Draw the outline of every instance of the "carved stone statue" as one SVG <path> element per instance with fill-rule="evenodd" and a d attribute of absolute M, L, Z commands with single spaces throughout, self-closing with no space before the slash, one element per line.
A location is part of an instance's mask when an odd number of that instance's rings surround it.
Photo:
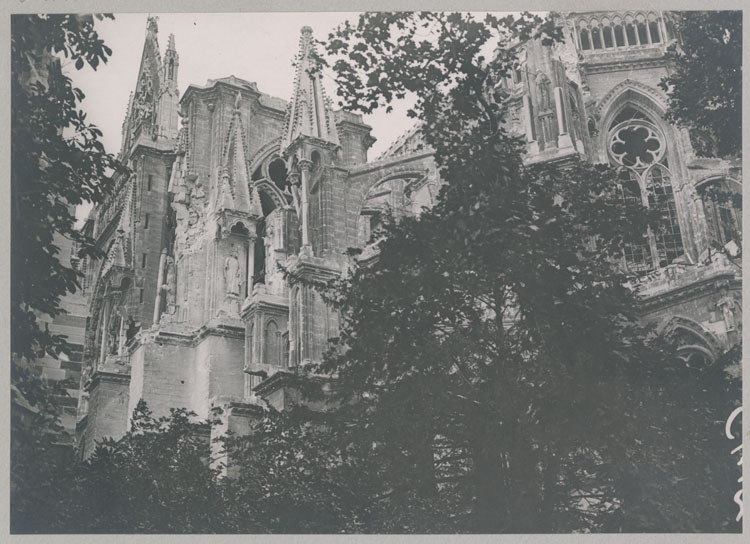
<path fill-rule="evenodd" d="M 224 264 L 224 271 L 226 290 L 226 294 L 239 295 L 240 287 L 240 263 L 237 254 L 236 247 L 230 256 L 227 257 Z"/>
<path fill-rule="evenodd" d="M 289 183 L 288 188 L 290 191 L 292 196 L 293 204 L 299 220 L 301 223 L 301 209 L 300 186 L 301 181 L 299 174 L 290 174 L 288 177 L 288 181 Z"/>
<path fill-rule="evenodd" d="M 721 297 L 716 305 L 721 312 L 726 328 L 727 332 L 738 330 L 737 327 L 735 315 L 735 311 L 737 304 L 733 296 L 731 296 L 726 288 L 722 288 L 720 292 L 721 293 Z"/>
<path fill-rule="evenodd" d="M 166 313 L 170 314 L 174 314 L 176 307 L 176 280 L 174 259 L 171 257 L 167 257 L 165 265 L 166 270 L 165 277 L 166 277 L 165 282 L 162 286 L 162 289 L 165 295 Z"/>
<path fill-rule="evenodd" d="M 110 355 L 117 355 L 119 350 L 120 330 L 120 325 L 121 317 L 118 312 L 113 312 L 111 322 L 107 336 L 107 353 Z"/>
<path fill-rule="evenodd" d="M 539 100 L 539 107 L 540 111 L 547 110 L 551 109 L 550 90 L 550 85 L 549 81 L 546 77 L 542 77 L 538 82 L 537 86 L 538 90 Z"/>

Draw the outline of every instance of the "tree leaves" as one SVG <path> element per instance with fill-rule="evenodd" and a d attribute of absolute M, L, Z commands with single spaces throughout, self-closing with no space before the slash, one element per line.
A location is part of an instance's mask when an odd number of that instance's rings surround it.
<path fill-rule="evenodd" d="M 71 207 L 85 202 L 100 203 L 113 183 L 113 175 L 124 174 L 125 169 L 115 157 L 106 153 L 100 141 L 101 131 L 86 121 L 86 113 L 77 106 L 84 96 L 60 70 L 59 62 L 53 54 L 61 54 L 74 60 L 76 69 L 80 69 L 86 64 L 95 67 L 112 53 L 97 36 L 92 17 L 53 14 L 49 15 L 13 15 L 12 20 L 11 61 L 12 65 L 11 212 L 12 243 L 11 248 L 11 352 L 31 358 L 46 353 L 53 355 L 68 349 L 64 339 L 39 328 L 33 316 L 38 312 L 54 316 L 58 314 L 61 297 L 80 288 L 78 273 L 60 262 L 59 249 L 53 242 L 55 236 L 63 236 L 90 253 L 94 243 L 76 229 Z"/>
<path fill-rule="evenodd" d="M 702 137 L 693 140 L 699 154 L 706 156 L 738 156 L 742 148 L 741 130 L 742 78 L 742 13 L 735 11 L 695 11 L 675 13 L 675 29 L 679 35 L 679 41 L 669 47 L 668 57 L 672 62 L 673 72 L 660 82 L 660 87 L 669 94 L 669 107 L 667 118 L 691 129 Z"/>

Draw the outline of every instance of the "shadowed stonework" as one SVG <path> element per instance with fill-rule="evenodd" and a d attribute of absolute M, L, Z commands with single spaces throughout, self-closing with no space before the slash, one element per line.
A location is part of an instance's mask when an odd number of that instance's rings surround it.
<path fill-rule="evenodd" d="M 306 283 L 290 284 L 280 266 L 292 276 L 316 281 L 334 278 L 347 270 L 349 247 L 365 247 L 360 259 L 377 257 L 366 246 L 385 215 L 414 215 L 434 203 L 441 183 L 430 151 L 423 143 L 418 127 L 408 132 L 375 161 L 368 161 L 367 152 L 374 140 L 359 115 L 333 108 L 315 68 L 312 31 L 302 28 L 291 102 L 263 94 L 258 85 L 231 76 L 188 87 L 180 99 L 176 83 L 180 60 L 173 35 L 160 53 L 157 22 L 150 18 L 140 68 L 123 125 L 122 159 L 132 167 L 132 177 L 120 179 L 116 194 L 92 212 L 86 226 L 108 257 L 98 262 L 85 262 L 89 318 L 86 334 L 77 427 L 82 456 L 88 456 L 99 438 L 121 436 L 128 428 L 128 416 L 141 398 L 160 416 L 173 407 L 186 407 L 206 419 L 216 407 L 223 409 L 223 429 L 242 430 L 265 402 L 282 409 L 300 400 L 295 385 L 299 365 L 321 359 L 329 338 L 337 336 L 339 318 Z M 740 161 L 698 158 L 686 130 L 664 122 L 667 98 L 657 85 L 666 74 L 665 48 L 674 38 L 669 16 L 660 12 L 565 13 L 566 42 L 549 48 L 532 41 L 519 46 L 520 68 L 497 85 L 509 98 L 508 128 L 527 140 L 527 162 L 566 161 L 576 156 L 624 168 L 623 196 L 664 211 L 669 228 L 645 234 L 642 244 L 630 247 L 623 261 L 641 295 L 643 316 L 672 336 L 686 359 L 707 362 L 741 339 L 740 269 L 732 260 L 731 234 L 740 230 L 739 211 L 711 198 L 711 186 L 735 193 L 741 190 Z M 711 245 L 728 246 L 722 253 Z"/>

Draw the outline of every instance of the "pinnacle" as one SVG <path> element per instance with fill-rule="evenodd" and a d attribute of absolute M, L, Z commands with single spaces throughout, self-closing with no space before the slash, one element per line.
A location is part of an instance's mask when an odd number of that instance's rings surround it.
<path fill-rule="evenodd" d="M 312 36 L 312 28 L 308 26 L 301 27 L 301 33 L 293 93 L 285 122 L 283 146 L 287 147 L 299 136 L 307 136 L 338 144 L 339 141 L 332 109 L 322 84 L 322 77 L 320 71 L 316 69 L 315 54 L 315 46 Z"/>

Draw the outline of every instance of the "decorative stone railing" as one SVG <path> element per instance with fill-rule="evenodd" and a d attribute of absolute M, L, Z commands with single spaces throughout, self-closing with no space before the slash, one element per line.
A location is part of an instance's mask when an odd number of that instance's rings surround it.
<path fill-rule="evenodd" d="M 577 49 L 586 56 L 623 51 L 642 50 L 656 48 L 663 49 L 668 39 L 666 29 L 662 18 L 654 12 L 640 12 L 636 13 L 600 13 L 589 15 L 579 15 L 573 20 Z"/>

